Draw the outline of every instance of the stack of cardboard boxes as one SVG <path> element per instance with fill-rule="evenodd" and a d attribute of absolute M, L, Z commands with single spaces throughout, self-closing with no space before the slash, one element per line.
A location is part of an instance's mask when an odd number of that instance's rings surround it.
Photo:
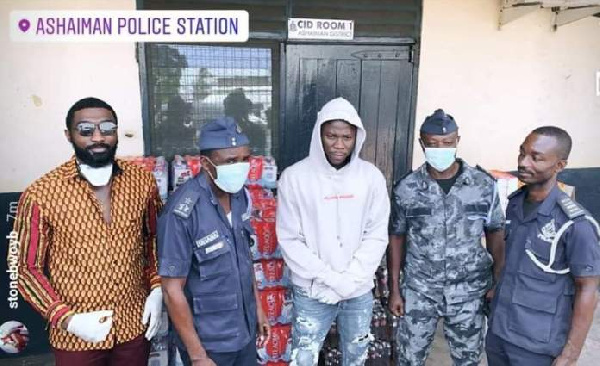
<path fill-rule="evenodd" d="M 276 366 L 289 364 L 291 352 L 292 295 L 290 287 L 289 272 L 281 256 L 275 230 L 276 202 L 274 189 L 276 185 L 277 168 L 273 158 L 257 156 L 250 159 L 251 168 L 248 179 L 247 185 L 252 201 L 252 213 L 251 222 L 256 234 L 256 239 L 251 251 L 253 255 L 255 274 L 262 307 L 271 325 L 271 336 L 266 345 L 258 350 L 258 363 L 262 365 Z"/>

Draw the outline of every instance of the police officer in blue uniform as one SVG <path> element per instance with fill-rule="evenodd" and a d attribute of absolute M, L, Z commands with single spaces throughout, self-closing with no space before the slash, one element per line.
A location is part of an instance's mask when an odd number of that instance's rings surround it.
<path fill-rule="evenodd" d="M 518 162 L 518 177 L 526 185 L 510 196 L 507 209 L 506 234 L 506 262 L 494 298 L 486 343 L 488 362 L 490 366 L 510 365 L 549 366 L 575 365 L 579 356 L 593 319 L 594 310 L 597 302 L 600 271 L 600 228 L 589 213 L 560 190 L 557 185 L 557 174 L 565 168 L 571 147 L 571 139 L 567 132 L 557 127 L 547 126 L 532 131 L 520 147 Z"/>
<path fill-rule="evenodd" d="M 250 250 L 254 233 L 250 223 L 251 202 L 243 186 L 249 171 L 249 141 L 232 118 L 226 117 L 208 123 L 202 127 L 199 142 L 201 153 L 202 172 L 196 177 L 187 181 L 170 198 L 159 219 L 158 230 L 158 258 L 165 302 L 175 330 L 173 334 L 184 364 L 196 366 L 203 365 L 256 365 L 257 329 L 259 347 L 265 343 L 270 333 L 268 322 L 261 308 L 256 288 Z"/>

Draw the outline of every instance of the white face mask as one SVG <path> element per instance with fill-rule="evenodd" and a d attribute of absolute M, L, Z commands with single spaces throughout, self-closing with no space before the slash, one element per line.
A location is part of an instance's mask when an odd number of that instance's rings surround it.
<path fill-rule="evenodd" d="M 215 165 L 208 157 L 207 160 L 216 168 L 217 176 L 216 180 L 208 170 L 207 171 L 213 180 L 216 186 L 220 188 L 222 191 L 230 193 L 236 193 L 242 189 L 247 178 L 250 168 L 250 164 L 247 162 L 241 162 L 232 164 L 220 165 Z"/>
<path fill-rule="evenodd" d="M 99 187 L 107 185 L 110 180 L 113 171 L 113 167 L 112 163 L 102 167 L 96 168 L 90 166 L 79 162 L 79 170 L 81 174 L 91 185 L 95 187 Z"/>
<path fill-rule="evenodd" d="M 439 172 L 442 172 L 446 170 L 455 162 L 456 158 L 456 148 L 425 148 L 425 156 L 427 161 L 432 168 Z"/>

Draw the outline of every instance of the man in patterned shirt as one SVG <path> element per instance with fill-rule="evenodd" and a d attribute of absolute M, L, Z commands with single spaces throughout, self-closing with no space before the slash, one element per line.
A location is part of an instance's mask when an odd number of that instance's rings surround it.
<path fill-rule="evenodd" d="M 96 98 L 85 98 L 75 103 L 67 113 L 65 135 L 74 148 L 76 156 L 31 184 L 21 196 L 15 228 L 19 239 L 19 292 L 49 323 L 51 344 L 57 365 L 145 366 L 148 362 L 149 341 L 159 327 L 162 302 L 160 279 L 157 274 L 155 233 L 157 212 L 161 205 L 153 175 L 138 167 L 114 158 L 118 143 L 116 114 L 110 105 Z"/>

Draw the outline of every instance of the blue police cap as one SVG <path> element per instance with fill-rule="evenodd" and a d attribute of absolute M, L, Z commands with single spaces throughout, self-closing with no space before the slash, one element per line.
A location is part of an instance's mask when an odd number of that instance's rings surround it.
<path fill-rule="evenodd" d="M 201 127 L 198 145 L 200 150 L 229 148 L 249 145 L 249 139 L 242 131 L 238 124 L 230 117 L 221 117 L 207 123 Z"/>
<path fill-rule="evenodd" d="M 432 115 L 427 117 L 421 126 L 420 131 L 422 133 L 432 135 L 446 135 L 458 130 L 458 127 L 454 119 L 451 115 L 446 114 L 442 109 L 437 109 Z"/>

